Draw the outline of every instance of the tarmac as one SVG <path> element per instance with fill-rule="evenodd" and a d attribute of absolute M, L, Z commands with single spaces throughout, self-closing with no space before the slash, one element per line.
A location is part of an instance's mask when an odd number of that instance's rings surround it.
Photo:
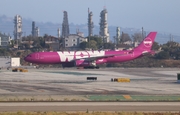
<path fill-rule="evenodd" d="M 148 113 L 155 114 L 164 114 L 162 113 L 169 114 L 179 114 L 180 103 L 178 102 L 133 102 L 32 102 L 26 102 L 16 103 L 8 102 L 10 103 L 5 102 L 1 102 L 0 105 L 0 112 L 15 112 L 22 113 L 22 111 L 25 112 L 36 112 L 44 114 L 48 112 L 54 113 L 55 112 L 68 112 L 67 114 L 70 112 L 74 112 L 74 113 L 79 115 L 80 113 L 78 112 L 83 112 L 84 114 L 88 112 L 91 113 L 97 112 L 98 115 L 100 114 L 104 115 L 105 114 L 111 114 L 119 112 L 119 114 L 122 114 L 124 112 L 134 112 L 131 114 L 138 114 L 137 112 L 141 112 L 139 114 L 141 114 L 145 112 L 148 114 Z M 109 112 L 107 113 L 101 113 L 103 112 Z"/>
<path fill-rule="evenodd" d="M 66 69 L 58 68 L 43 68 L 45 69 L 39 68 L 41 69 L 28 69 L 28 72 L 13 72 L 10 70 L 0 70 L 0 101 L 27 101 L 31 100 L 32 101 L 36 100 L 41 101 L 67 101 L 71 100 L 76 101 L 76 100 L 81 101 L 87 101 L 91 100 L 96 101 L 99 97 L 97 96 L 109 96 L 113 96 L 104 98 L 110 101 L 114 95 L 114 99 L 129 99 L 133 98 L 137 99 L 139 98 L 135 96 L 148 96 L 160 96 L 158 97 L 166 96 L 176 98 L 176 100 L 180 100 L 180 91 L 179 84 L 177 80 L 177 73 L 180 73 L 180 68 L 114 68 L 86 69 L 64 68 Z M 129 78 L 131 82 L 112 82 L 111 79 L 114 78 Z M 87 77 L 97 77 L 97 80 L 87 80 Z M 115 96 L 120 96 L 116 98 Z"/>

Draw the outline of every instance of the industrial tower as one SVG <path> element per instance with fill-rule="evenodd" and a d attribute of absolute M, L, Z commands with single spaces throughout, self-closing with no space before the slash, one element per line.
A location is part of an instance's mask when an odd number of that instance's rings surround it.
<path fill-rule="evenodd" d="M 36 33 L 35 32 L 35 22 L 33 20 L 32 25 L 32 35 L 34 38 Z"/>
<path fill-rule="evenodd" d="M 35 36 L 38 37 L 39 37 L 39 28 L 37 26 L 35 29 Z"/>
<path fill-rule="evenodd" d="M 14 39 L 16 40 L 21 39 L 22 35 L 22 17 L 20 15 L 16 15 L 14 18 Z"/>
<path fill-rule="evenodd" d="M 35 22 L 33 20 L 32 25 L 32 36 L 34 37 L 38 37 L 39 35 L 39 28 L 37 27 L 35 27 Z"/>
<path fill-rule="evenodd" d="M 67 11 L 62 12 L 64 13 L 63 21 L 62 26 L 62 37 L 64 38 L 68 36 L 69 36 L 69 29 L 68 16 Z"/>
<path fill-rule="evenodd" d="M 99 25 L 100 23 L 100 30 L 99 35 L 100 33 L 100 37 L 102 37 L 103 43 L 108 43 L 109 41 L 109 34 L 108 29 L 107 16 L 107 11 L 105 8 L 101 11 L 100 15 L 100 19 L 101 17 L 100 21 Z"/>
<path fill-rule="evenodd" d="M 58 38 L 60 38 L 60 28 L 58 28 L 57 31 Z"/>
<path fill-rule="evenodd" d="M 117 45 L 120 41 L 120 27 L 117 27 L 116 32 L 116 43 Z"/>
<path fill-rule="evenodd" d="M 92 19 L 93 13 L 89 11 L 89 7 L 88 10 L 88 36 L 93 36 L 93 31 L 94 25 Z"/>

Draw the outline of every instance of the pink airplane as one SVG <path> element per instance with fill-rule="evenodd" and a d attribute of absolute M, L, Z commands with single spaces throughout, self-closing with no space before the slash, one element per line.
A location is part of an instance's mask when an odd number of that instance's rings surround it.
<path fill-rule="evenodd" d="M 151 48 L 154 42 L 157 32 L 150 32 L 148 35 L 138 46 L 131 50 L 115 51 L 66 51 L 48 52 L 38 52 L 32 53 L 28 55 L 24 58 L 24 60 L 31 63 L 42 64 L 62 64 L 63 67 L 70 67 L 77 66 L 75 67 L 94 68 L 99 68 L 98 66 L 99 64 L 108 63 L 113 63 L 129 61 L 134 59 L 139 58 L 147 54 L 152 54 L 155 52 L 151 50 Z"/>

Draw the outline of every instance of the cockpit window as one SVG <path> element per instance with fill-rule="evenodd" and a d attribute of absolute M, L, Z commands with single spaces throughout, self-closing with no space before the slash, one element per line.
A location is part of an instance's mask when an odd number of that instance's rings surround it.
<path fill-rule="evenodd" d="M 29 57 L 31 57 L 31 55 L 26 56 Z"/>

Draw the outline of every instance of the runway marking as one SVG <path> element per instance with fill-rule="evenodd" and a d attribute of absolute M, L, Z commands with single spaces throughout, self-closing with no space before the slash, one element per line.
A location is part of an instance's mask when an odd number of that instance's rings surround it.
<path fill-rule="evenodd" d="M 122 96 L 126 99 L 132 99 L 130 95 L 124 95 Z"/>

